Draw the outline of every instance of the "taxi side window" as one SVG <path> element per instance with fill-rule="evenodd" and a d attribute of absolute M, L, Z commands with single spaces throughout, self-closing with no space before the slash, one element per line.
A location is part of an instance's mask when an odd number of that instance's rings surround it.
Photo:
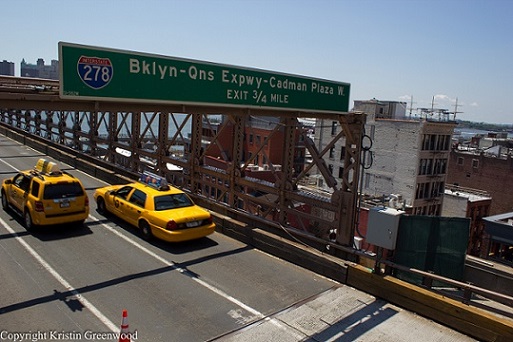
<path fill-rule="evenodd" d="M 132 195 L 129 200 L 129 202 L 144 208 L 147 195 L 143 192 L 137 189 L 136 189 Z"/>
<path fill-rule="evenodd" d="M 32 196 L 33 196 L 37 198 L 39 195 L 40 184 L 37 182 L 36 181 L 32 181 L 32 185 L 31 192 Z"/>
<path fill-rule="evenodd" d="M 20 187 L 20 183 L 21 183 L 24 177 L 22 174 L 18 174 L 18 176 L 17 174 L 13 180 L 13 183 L 18 187 Z"/>
<path fill-rule="evenodd" d="M 129 193 L 131 192 L 132 188 L 131 186 L 126 186 L 124 187 L 123 187 L 116 192 L 116 196 L 117 196 L 123 199 L 126 199 Z"/>
<path fill-rule="evenodd" d="M 22 174 L 19 174 L 14 180 L 15 185 L 24 191 L 28 191 L 30 183 L 30 179 Z"/>

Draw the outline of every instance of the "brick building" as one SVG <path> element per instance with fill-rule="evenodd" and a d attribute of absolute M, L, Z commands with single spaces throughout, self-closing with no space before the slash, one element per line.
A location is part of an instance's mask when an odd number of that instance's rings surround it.
<path fill-rule="evenodd" d="M 285 150 L 284 145 L 285 137 L 284 128 L 279 118 L 267 117 L 249 116 L 244 127 L 244 137 L 242 143 L 242 153 L 238 162 L 242 165 L 245 164 L 244 176 L 266 182 L 273 186 L 277 176 L 281 173 Z M 233 148 L 234 124 L 229 121 L 224 123 L 226 117 L 222 116 L 219 123 L 211 124 L 202 128 L 204 157 L 200 162 L 206 166 L 224 170 L 229 169 L 234 161 Z M 223 180 L 213 178 L 209 175 L 204 175 L 206 183 L 202 190 L 203 194 L 211 198 L 217 198 L 224 202 L 229 201 L 222 189 Z M 294 172 L 298 174 L 303 170 L 305 161 L 305 152 L 304 135 L 296 129 L 294 147 Z M 266 209 L 249 201 L 245 203 L 239 202 L 239 208 L 261 216 Z M 244 192 L 256 197 L 261 196 L 269 197 L 274 195 L 260 193 L 251 188 L 245 187 Z M 216 136 L 216 143 L 211 143 L 208 138 Z M 290 222 L 292 226 L 300 226 L 300 223 Z M 310 212 L 311 207 L 304 207 L 303 210 Z M 185 151 L 191 149 L 186 142 Z M 269 219 L 275 219 L 275 217 L 265 215 Z M 271 203 L 274 199 L 268 198 Z"/>
<path fill-rule="evenodd" d="M 511 154 L 500 154 L 502 155 L 489 154 L 479 149 L 471 149 L 455 145 L 451 151 L 448 169 L 447 184 L 451 184 L 471 188 L 483 190 L 490 194 L 493 200 L 491 206 L 489 215 L 495 215 L 513 211 L 513 192 L 508 188 L 513 182 L 513 159 Z"/>
<path fill-rule="evenodd" d="M 482 218 L 489 215 L 492 199 L 490 195 L 484 191 L 456 186 L 448 184 L 445 189 L 444 204 L 442 212 L 442 216 L 447 217 L 458 217 L 470 219 L 470 228 L 469 241 L 467 250 L 467 254 L 478 257 L 482 257 L 486 258 L 489 241 L 489 237 L 485 232 L 485 223 Z"/>
<path fill-rule="evenodd" d="M 242 159 L 250 164 L 254 166 L 254 170 L 270 170 L 270 164 L 279 170 L 284 158 L 284 130 L 279 128 L 280 123 L 279 118 L 250 116 L 247 120 L 244 135 Z M 228 124 L 218 136 L 219 145 L 209 145 L 207 155 L 211 157 L 220 158 L 226 156 L 229 161 L 233 159 L 231 147 L 234 145 L 232 140 L 234 126 Z M 301 132 L 297 131 L 296 134 L 294 154 L 294 169 L 297 174 L 303 170 L 305 161 L 305 146 L 302 140 Z M 208 136 L 209 132 L 204 132 L 204 136 Z M 224 148 L 222 151 L 220 147 Z"/>

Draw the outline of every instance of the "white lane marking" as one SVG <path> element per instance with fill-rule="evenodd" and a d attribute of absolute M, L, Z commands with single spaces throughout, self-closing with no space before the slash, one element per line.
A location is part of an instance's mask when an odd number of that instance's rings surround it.
<path fill-rule="evenodd" d="M 244 319 L 246 323 L 253 319 L 268 321 L 275 326 L 282 330 L 287 331 L 297 337 L 304 338 L 304 336 L 299 333 L 294 329 L 292 329 L 277 319 L 265 316 L 264 314 L 242 302 L 216 287 L 194 276 L 190 276 L 188 277 L 202 286 L 208 289 L 250 313 L 254 315 L 254 317 Z M 106 224 L 101 222 L 95 217 L 89 214 L 89 218 L 98 223 L 103 227 L 140 250 L 166 265 L 176 270 L 185 275 L 189 275 L 186 269 L 180 267 L 174 263 L 158 255 L 147 248 Z M 233 309 L 227 314 L 232 315 L 233 313 Z"/>
<path fill-rule="evenodd" d="M 77 298 L 81 303 L 85 307 L 90 311 L 108 328 L 113 332 L 119 332 L 119 327 L 117 326 L 102 313 L 90 302 L 84 297 L 53 268 L 25 241 L 0 217 L 0 222 L 9 233 L 14 236 L 16 240 L 22 245 L 24 249 L 30 253 L 45 270 L 49 273 L 65 288 Z"/>
<path fill-rule="evenodd" d="M 0 218 L 0 223 L 4 224 L 11 234 L 14 234 L 21 244 L 31 249 L 29 251 L 43 266 L 46 269 L 60 282 L 59 278 L 68 285 L 64 287 L 71 289 L 72 293 L 76 295 L 81 302 L 87 307 L 110 329 L 115 332 L 118 330 L 115 324 L 106 317 L 88 301 L 80 295 L 81 294 L 68 283 L 23 240 Z M 240 301 L 214 286 L 196 277 L 189 277 L 199 284 L 254 315 L 258 319 L 263 319 L 284 330 L 290 330 L 282 323 L 276 319 L 267 317 L 264 314 Z M 179 267 L 175 264 L 161 257 L 135 241 L 117 231 L 104 223 L 102 223 L 95 217 L 89 214 L 89 218 L 101 224 L 105 228 L 124 240 L 161 262 L 167 266 L 171 266 L 181 273 L 185 273 L 188 271 Z M 0 160 L 5 164 L 17 171 L 20 171 L 15 167 L 2 159 Z"/>
<path fill-rule="evenodd" d="M 119 327 L 110 320 L 106 316 L 84 297 L 54 269 L 25 241 L 2 219 L 0 217 L 0 222 L 10 234 L 12 234 L 19 243 L 41 264 L 46 271 L 52 275 L 55 279 L 81 302 L 83 306 L 90 310 L 95 316 L 113 332 L 119 332 Z M 19 172 L 19 170 L 11 164 L 2 159 L 0 159 L 6 165 Z"/>
<path fill-rule="evenodd" d="M 187 274 L 187 270 L 178 266 L 174 262 L 169 261 L 153 252 L 147 248 L 116 230 L 105 223 L 101 223 L 99 219 L 89 214 L 89 218 L 99 223 L 103 227 L 127 242 L 131 244 L 143 252 L 149 255 L 157 260 L 161 262 L 165 265 L 173 268 L 183 274 Z M 191 276 L 190 278 L 205 287 L 247 311 L 251 313 L 259 318 L 264 318 L 265 315 L 249 306 L 236 299 L 228 294 L 204 281 L 197 278 L 198 277 Z"/>
<path fill-rule="evenodd" d="M 11 164 L 2 159 L 0 159 L 1 162 L 2 160 L 2 162 L 16 171 L 19 172 L 19 170 Z"/>

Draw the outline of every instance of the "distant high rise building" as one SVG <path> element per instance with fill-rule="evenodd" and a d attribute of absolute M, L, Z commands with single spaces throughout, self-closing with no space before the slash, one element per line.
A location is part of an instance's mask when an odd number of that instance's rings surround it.
<path fill-rule="evenodd" d="M 21 77 L 30 77 L 39 78 L 52 79 L 59 80 L 59 60 L 52 60 L 50 65 L 45 65 L 43 59 L 39 58 L 36 65 L 32 64 L 26 63 L 24 58 L 21 63 L 20 74 Z"/>
<path fill-rule="evenodd" d="M 1 63 L 0 61 L 0 75 L 14 76 L 14 64 L 13 62 L 9 62 L 5 60 L 4 59 Z"/>

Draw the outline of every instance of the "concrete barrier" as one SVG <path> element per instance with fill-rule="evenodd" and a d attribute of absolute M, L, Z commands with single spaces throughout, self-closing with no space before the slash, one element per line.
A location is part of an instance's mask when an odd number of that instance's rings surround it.
<path fill-rule="evenodd" d="M 483 310 L 449 298 L 390 276 L 383 276 L 372 273 L 369 269 L 353 263 L 348 269 L 347 284 L 368 293 L 426 317 L 446 326 L 482 341 L 513 341 L 513 321 L 508 319 L 499 317 Z"/>

